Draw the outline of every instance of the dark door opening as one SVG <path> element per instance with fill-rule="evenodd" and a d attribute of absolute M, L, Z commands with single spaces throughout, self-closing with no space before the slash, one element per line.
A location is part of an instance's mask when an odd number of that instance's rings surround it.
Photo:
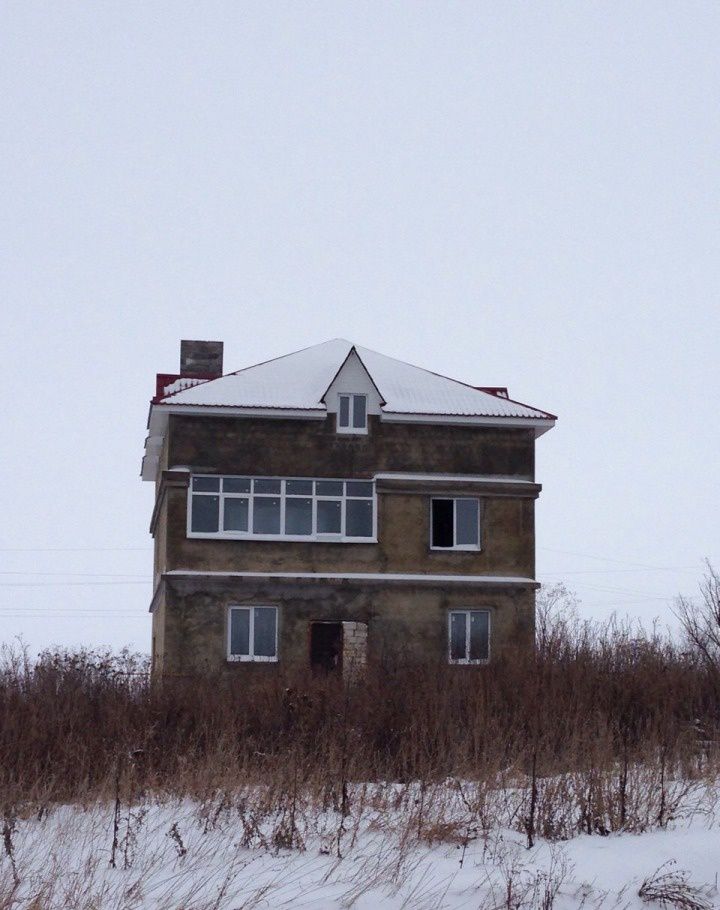
<path fill-rule="evenodd" d="M 314 671 L 327 673 L 342 670 L 343 632 L 342 622 L 312 622 L 310 628 L 310 660 L 311 666 Z"/>

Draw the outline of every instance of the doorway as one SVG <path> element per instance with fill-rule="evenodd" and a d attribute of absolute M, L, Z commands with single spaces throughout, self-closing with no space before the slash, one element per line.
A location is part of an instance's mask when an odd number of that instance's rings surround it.
<path fill-rule="evenodd" d="M 339 622 L 312 622 L 310 626 L 310 660 L 312 671 L 327 673 L 342 671 L 343 641 L 343 625 Z"/>

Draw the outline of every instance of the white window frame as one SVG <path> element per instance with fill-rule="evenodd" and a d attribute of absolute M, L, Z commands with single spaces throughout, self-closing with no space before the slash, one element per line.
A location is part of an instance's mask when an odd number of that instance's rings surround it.
<path fill-rule="evenodd" d="M 343 392 L 338 394 L 338 406 L 336 418 L 336 432 L 342 434 L 352 434 L 367 435 L 368 431 L 368 395 L 365 393 L 349 393 Z M 365 421 L 363 427 L 356 427 L 353 425 L 355 412 L 356 401 L 359 397 L 365 400 Z M 340 422 L 341 406 L 342 399 L 348 399 L 348 414 L 349 422 L 348 426 L 342 426 Z"/>
<path fill-rule="evenodd" d="M 360 478 L 323 478 L 204 474 L 191 474 L 188 488 L 187 503 L 186 533 L 188 538 L 294 542 L 363 543 L 377 543 L 377 528 L 378 514 L 376 485 L 374 479 Z M 291 535 L 282 533 L 285 524 L 286 498 L 312 499 L 312 532 L 306 535 Z M 252 532 L 254 513 L 254 498 L 259 497 L 280 498 L 280 534 L 257 534 Z M 219 498 L 218 531 L 192 531 L 192 502 L 194 496 L 215 496 Z M 345 534 L 347 514 L 347 503 L 350 499 L 372 502 L 372 532 L 370 537 L 349 536 Z M 222 530 L 225 498 L 248 500 L 248 531 Z M 319 501 L 339 501 L 341 508 L 340 533 L 317 532 L 317 521 L 318 505 Z M 223 479 L 241 479 L 250 481 L 250 493 L 224 493 L 223 488 Z M 372 484 L 372 496 L 363 497 L 348 495 L 346 484 L 356 482 Z M 193 486 L 194 478 L 208 478 L 219 479 L 219 489 L 215 491 L 194 491 Z M 254 484 L 256 480 L 280 481 L 280 493 L 254 493 Z M 297 481 L 313 483 L 312 492 L 308 494 L 287 494 L 287 483 Z M 343 492 L 339 494 L 317 493 L 315 485 L 319 482 L 343 483 Z"/>
<path fill-rule="evenodd" d="M 440 552 L 465 551 L 478 552 L 482 550 L 482 502 L 479 497 L 465 496 L 439 496 L 431 496 L 430 502 L 429 541 L 431 550 Z M 433 502 L 437 500 L 450 501 L 454 502 L 453 509 L 453 539 L 457 540 L 457 509 L 455 503 L 459 500 L 471 500 L 477 502 L 477 520 L 478 524 L 477 531 L 477 544 L 454 544 L 449 547 L 433 546 Z"/>
<path fill-rule="evenodd" d="M 452 665 L 481 665 L 486 664 L 490 661 L 491 653 L 492 625 L 492 611 L 488 608 L 463 607 L 462 608 L 448 610 L 447 634 L 448 648 L 448 662 Z M 487 613 L 488 625 L 488 653 L 486 658 L 471 659 L 469 655 L 470 651 L 470 641 L 471 613 Z M 465 615 L 465 658 L 452 659 L 452 615 Z"/>
<path fill-rule="evenodd" d="M 227 626 L 226 645 L 227 661 L 232 662 L 263 662 L 278 663 L 279 639 L 278 633 L 279 625 L 279 609 L 276 605 L 268 604 L 247 605 L 239 604 L 231 604 L 227 610 Z M 255 611 L 259 608 L 275 610 L 275 656 L 254 656 L 254 635 Z M 232 611 L 244 611 L 249 613 L 249 654 L 245 655 L 233 654 L 231 650 L 232 642 Z"/>

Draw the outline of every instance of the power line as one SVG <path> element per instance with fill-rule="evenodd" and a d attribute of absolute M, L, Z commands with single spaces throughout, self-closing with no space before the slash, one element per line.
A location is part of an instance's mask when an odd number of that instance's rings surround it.
<path fill-rule="evenodd" d="M 62 548 L 56 547 L 34 548 L 10 548 L 0 547 L 0 552 L 29 552 L 33 553 L 38 552 L 113 552 L 136 551 L 143 551 L 148 552 L 152 551 L 152 547 L 78 547 Z"/>
<path fill-rule="evenodd" d="M 89 586 L 109 586 L 132 585 L 151 585 L 151 579 L 144 581 L 117 581 L 67 582 L 0 582 L 0 588 L 39 587 Z"/>
<path fill-rule="evenodd" d="M 547 547 L 543 547 L 537 546 L 538 550 L 582 557 L 599 561 L 631 566 L 638 568 L 663 571 L 667 568 L 663 566 L 655 566 L 642 563 L 601 556 L 598 555 Z"/>
<path fill-rule="evenodd" d="M 661 595 L 649 592 L 615 587 L 611 586 L 599 586 L 581 582 L 577 582 L 577 587 L 584 588 L 595 591 L 622 594 L 630 596 L 640 596 L 649 599 L 661 600 L 665 601 L 672 598 L 675 595 Z"/>
<path fill-rule="evenodd" d="M 7 575 L 13 576 L 44 577 L 56 576 L 65 577 L 87 577 L 118 578 L 138 579 L 151 580 L 153 576 L 143 575 L 136 573 L 87 573 L 67 571 L 68 572 L 50 572 L 28 571 L 0 571 L 0 576 Z"/>
<path fill-rule="evenodd" d="M 670 571 L 681 572 L 699 571 L 699 567 L 695 566 L 675 566 L 673 567 L 668 567 L 653 569 L 635 568 L 637 569 L 614 569 L 592 570 L 578 570 L 547 572 L 541 572 L 537 574 L 554 577 L 558 576 L 575 575 L 615 574 L 630 573 L 648 573 Z"/>

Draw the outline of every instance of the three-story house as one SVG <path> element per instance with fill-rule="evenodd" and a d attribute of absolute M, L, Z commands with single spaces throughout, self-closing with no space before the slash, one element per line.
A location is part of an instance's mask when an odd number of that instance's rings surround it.
<path fill-rule="evenodd" d="M 182 341 L 180 373 L 158 375 L 156 393 L 151 403 L 142 477 L 155 483 L 156 499 L 150 528 L 155 542 L 152 651 L 154 673 L 163 675 L 279 668 L 358 669 L 371 660 L 482 665 L 507 645 L 531 648 L 534 636 L 535 570 L 534 505 L 541 489 L 534 477 L 534 440 L 554 425 L 554 415 L 510 399 L 505 389 L 469 386 L 338 338 L 252 367 L 222 375 L 222 342 Z"/>

